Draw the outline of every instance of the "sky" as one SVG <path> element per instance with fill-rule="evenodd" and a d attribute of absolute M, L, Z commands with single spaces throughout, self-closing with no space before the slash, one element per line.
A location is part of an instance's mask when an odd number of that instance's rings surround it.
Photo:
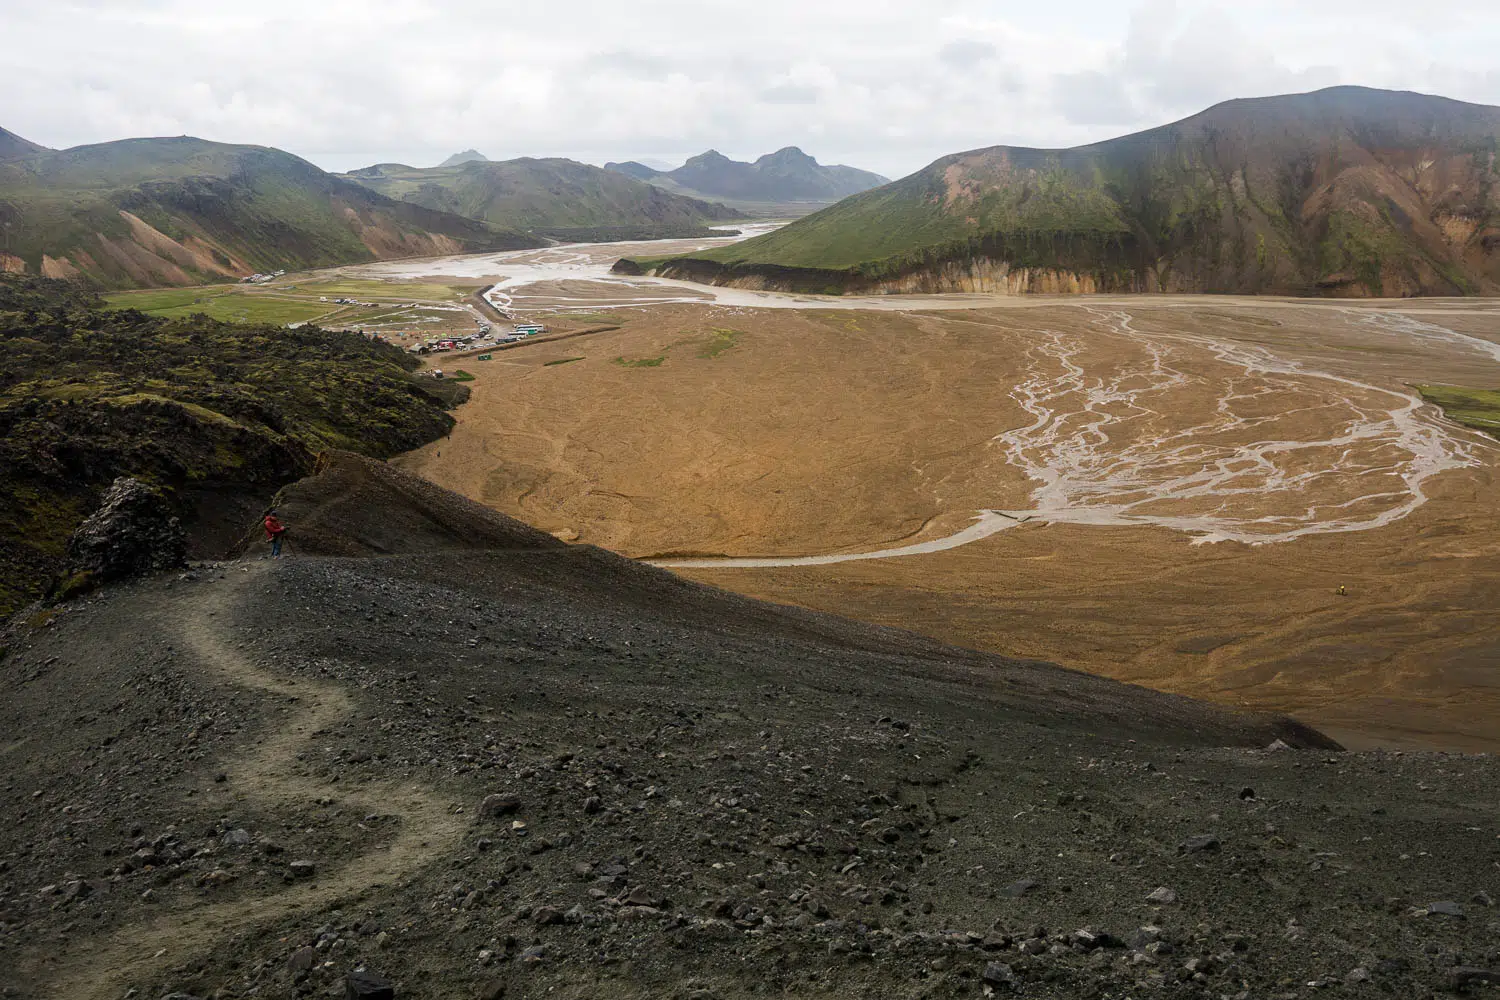
<path fill-rule="evenodd" d="M 708 148 L 746 159 L 793 144 L 819 158 L 902 177 L 946 153 L 998 144 L 1069 147 L 1182 118 L 1222 100 L 1353 84 L 1420 91 L 1500 106 L 1500 19 L 1491 0 L 1072 0 L 1063 6 L 995 0 L 628 0 L 249 0 L 240 4 L 194 0 L 0 0 L 0 126 L 55 148 L 143 135 L 181 135 L 281 147 L 335 171 L 391 160 L 423 167 L 470 146 L 493 158 L 566 156 L 594 163 L 632 158 L 667 167 Z"/>

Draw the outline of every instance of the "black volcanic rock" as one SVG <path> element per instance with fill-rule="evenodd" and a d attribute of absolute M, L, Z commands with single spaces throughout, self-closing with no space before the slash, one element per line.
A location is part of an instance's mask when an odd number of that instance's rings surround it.
<path fill-rule="evenodd" d="M 132 477 L 119 477 L 108 489 L 99 508 L 76 529 L 68 544 L 69 571 L 88 575 L 100 583 L 178 568 L 186 563 L 187 537 L 180 520 L 161 493 Z"/>

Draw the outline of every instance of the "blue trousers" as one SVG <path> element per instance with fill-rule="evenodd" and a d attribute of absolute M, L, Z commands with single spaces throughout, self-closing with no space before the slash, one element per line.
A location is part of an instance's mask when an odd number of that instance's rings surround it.
<path fill-rule="evenodd" d="M 281 552 L 282 540 L 281 536 L 279 534 L 272 537 L 272 549 L 271 553 L 272 557 L 279 557 Z"/>

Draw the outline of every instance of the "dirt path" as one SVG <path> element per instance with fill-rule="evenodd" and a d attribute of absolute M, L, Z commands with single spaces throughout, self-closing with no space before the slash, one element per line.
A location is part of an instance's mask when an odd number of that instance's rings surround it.
<path fill-rule="evenodd" d="M 283 918 L 400 879 L 451 850 L 462 835 L 468 819 L 437 794 L 417 786 L 381 783 L 362 786 L 355 795 L 339 790 L 340 802 L 357 809 L 396 816 L 400 826 L 394 839 L 344 866 L 269 895 L 177 909 L 154 920 L 129 926 L 70 955 L 49 985 L 47 995 L 93 1000 L 117 1000 L 129 986 L 141 986 L 168 968 L 183 963 L 236 932 L 271 918 Z M 280 676 L 264 670 L 233 645 L 232 626 L 237 596 L 255 579 L 276 570 L 269 563 L 233 567 L 227 577 L 187 603 L 179 633 L 195 661 L 213 679 L 294 703 L 293 713 L 227 769 L 231 782 L 213 787 L 228 805 L 248 797 L 270 812 L 328 795 L 332 786 L 307 774 L 296 754 L 308 745 L 309 736 L 354 713 L 355 701 L 339 685 Z M 228 788 L 252 790 L 231 793 Z"/>

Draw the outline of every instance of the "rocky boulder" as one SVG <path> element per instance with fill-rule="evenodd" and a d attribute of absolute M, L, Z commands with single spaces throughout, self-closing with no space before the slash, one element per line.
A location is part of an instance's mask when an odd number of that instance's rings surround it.
<path fill-rule="evenodd" d="M 187 540 L 184 528 L 161 493 L 132 477 L 119 477 L 109 488 L 99 508 L 77 528 L 68 543 L 69 568 L 72 574 L 86 577 L 94 584 L 178 568 L 185 564 Z"/>

